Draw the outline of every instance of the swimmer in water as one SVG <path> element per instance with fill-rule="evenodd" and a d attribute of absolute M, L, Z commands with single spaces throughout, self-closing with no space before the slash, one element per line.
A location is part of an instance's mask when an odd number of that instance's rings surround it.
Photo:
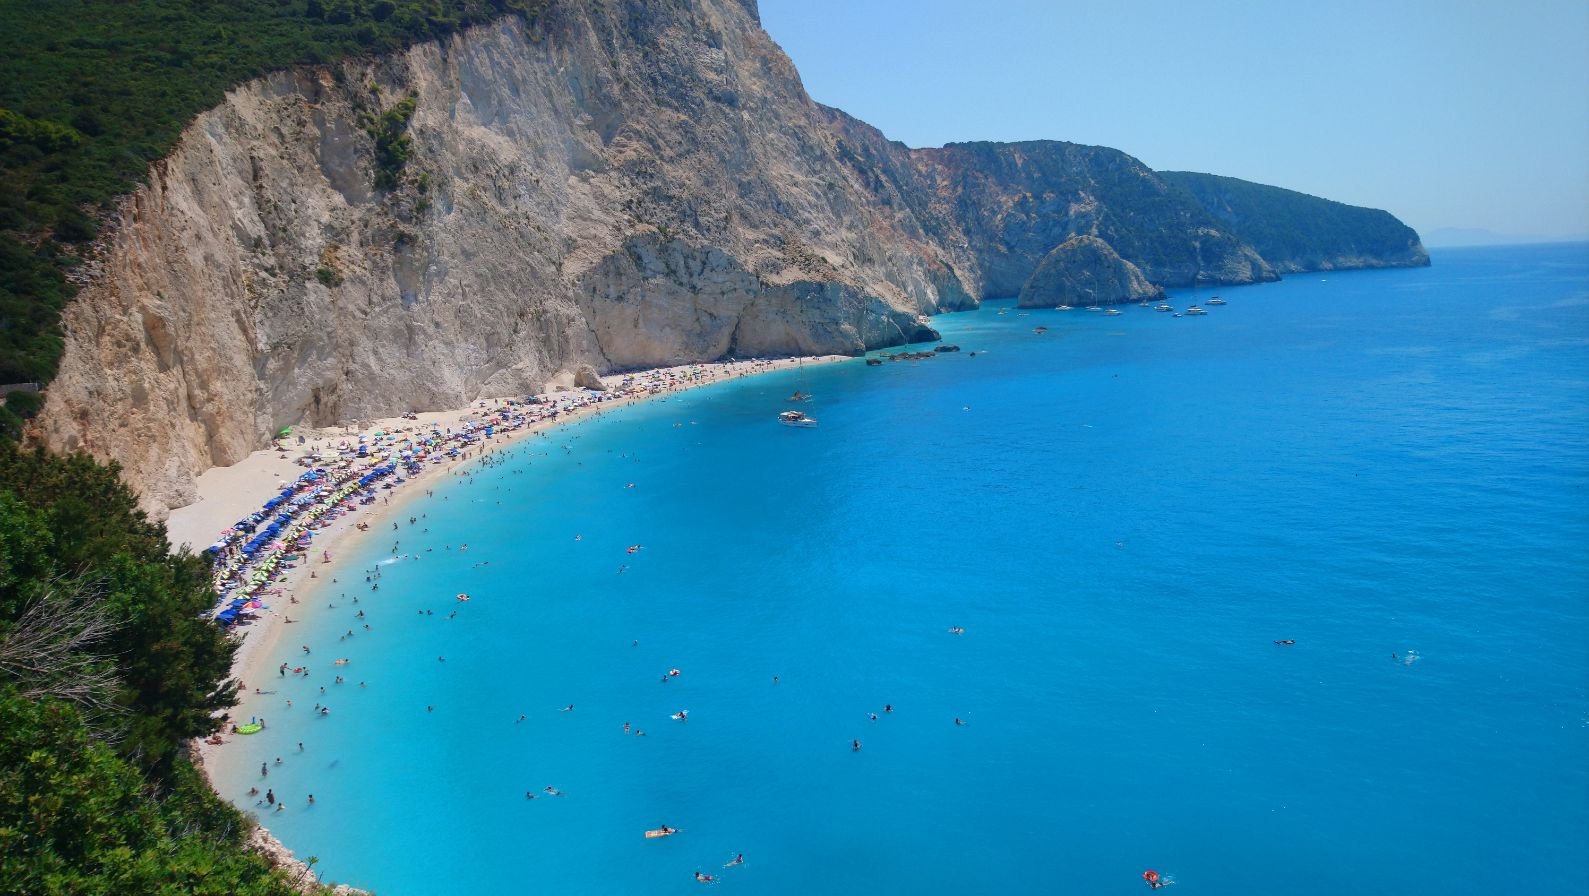
<path fill-rule="evenodd" d="M 1286 646 L 1294 645 L 1295 643 L 1294 639 L 1286 639 L 1282 640 L 1275 640 L 1273 643 L 1277 645 Z"/>
<path fill-rule="evenodd" d="M 697 870 L 694 875 L 696 881 L 704 883 L 710 883 L 715 882 L 715 878 L 713 876 L 704 874 Z"/>
<path fill-rule="evenodd" d="M 723 867 L 727 868 L 742 865 L 744 864 L 744 858 L 743 854 L 737 854 L 735 858 L 728 863 L 726 863 Z"/>
<path fill-rule="evenodd" d="M 852 741 L 852 751 L 857 752 L 861 750 L 862 746 L 861 742 L 857 739 Z"/>

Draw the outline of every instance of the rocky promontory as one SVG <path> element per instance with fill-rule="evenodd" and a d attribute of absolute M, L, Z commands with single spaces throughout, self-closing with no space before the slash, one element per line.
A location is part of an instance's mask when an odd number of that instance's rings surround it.
<path fill-rule="evenodd" d="M 1286 189 L 1214 175 L 1185 172 L 1160 172 L 1159 176 L 1189 194 L 1220 226 L 1250 245 L 1277 270 L 1284 273 L 1320 270 L 1426 266 L 1431 262 L 1416 232 L 1385 211 L 1352 206 Z"/>
<path fill-rule="evenodd" d="M 1094 236 L 1082 235 L 1071 238 L 1048 253 L 1021 289 L 1018 301 L 1019 307 L 1041 307 L 1115 304 L 1160 298 L 1165 294 L 1163 288 L 1152 284 L 1134 264 L 1120 257 L 1109 244 Z"/>

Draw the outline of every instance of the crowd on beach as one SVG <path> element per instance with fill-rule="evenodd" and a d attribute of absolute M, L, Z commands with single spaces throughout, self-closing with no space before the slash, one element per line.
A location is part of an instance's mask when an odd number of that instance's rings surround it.
<path fill-rule="evenodd" d="M 461 477 L 460 484 L 472 484 L 475 471 L 504 462 L 516 452 L 502 444 L 512 435 L 610 403 L 665 394 L 725 378 L 772 369 L 777 362 L 759 360 L 655 370 L 616 378 L 604 390 L 573 390 L 537 397 L 481 401 L 450 425 L 407 418 L 366 434 L 346 433 L 297 440 L 305 472 L 292 482 L 283 482 L 259 510 L 227 529 L 207 550 L 213 561 L 217 622 L 228 627 L 294 622 L 289 610 L 284 619 L 266 618 L 264 600 L 279 596 L 296 606 L 300 601 L 291 592 L 304 582 L 287 580 L 294 568 L 332 563 L 329 550 L 313 558 L 310 546 L 334 523 L 366 507 L 389 504 L 393 492 L 433 474 Z M 277 680 L 304 703 L 314 696 L 313 715 L 331 718 L 330 696 L 345 687 L 357 693 L 369 683 L 344 676 L 349 660 L 311 656 L 312 645 L 295 640 L 267 650 L 292 651 L 290 660 L 272 656 L 269 666 L 254 666 L 244 677 Z M 270 785 L 271 762 L 265 761 L 246 795 L 256 811 L 273 815 L 289 811 L 289 797 Z M 246 712 L 273 707 L 291 711 L 294 701 L 255 680 L 253 688 L 240 684 Z M 241 715 L 206 743 L 219 748 L 235 736 L 257 736 L 269 730 L 263 717 Z M 329 606 L 343 605 L 354 613 L 355 624 L 338 641 L 373 632 L 358 595 L 343 589 Z M 379 595 L 383 567 L 364 569 L 365 599 Z M 311 680 L 311 664 L 335 663 L 330 680 Z M 284 457 L 293 453 L 292 435 L 284 432 L 273 447 Z M 556 787 L 548 786 L 540 791 L 525 791 L 526 799 L 564 796 Z M 469 594 L 458 593 L 450 619 L 468 606 Z M 315 806 L 315 796 L 289 795 L 294 806 Z M 345 574 L 340 585 L 328 580 L 327 587 L 352 589 Z M 393 542 L 393 558 L 411 549 Z M 716 877 L 697 872 L 697 881 L 710 884 Z M 356 528 L 367 531 L 371 523 L 360 520 Z M 657 836 L 677 833 L 664 825 Z M 744 864 L 742 855 L 724 867 Z M 634 544 L 626 552 L 634 555 L 642 546 Z M 433 609 L 419 611 L 425 615 L 443 615 Z M 424 524 L 410 516 L 408 525 Z M 674 718 L 685 722 L 683 709 Z M 681 674 L 669 669 L 664 678 Z M 427 489 L 425 496 L 442 498 Z"/>
<path fill-rule="evenodd" d="M 619 382 L 604 389 L 581 389 L 525 398 L 482 401 L 455 425 L 401 425 L 311 446 L 303 435 L 298 440 L 303 452 L 297 463 L 310 469 L 293 482 L 280 481 L 277 492 L 257 510 L 225 530 L 204 552 L 211 558 L 216 599 L 213 616 L 223 626 L 245 625 L 258 620 L 258 611 L 269 609 L 262 599 L 280 593 L 274 588 L 286 573 L 303 563 L 315 536 L 337 520 L 380 500 L 377 491 L 397 489 L 432 468 L 470 459 L 482 445 L 593 406 L 663 394 L 722 378 L 724 372 L 737 376 L 772 368 L 775 362 L 763 358 L 717 364 L 662 368 L 620 376 Z M 284 429 L 273 445 L 285 457 L 291 452 L 290 431 Z"/>

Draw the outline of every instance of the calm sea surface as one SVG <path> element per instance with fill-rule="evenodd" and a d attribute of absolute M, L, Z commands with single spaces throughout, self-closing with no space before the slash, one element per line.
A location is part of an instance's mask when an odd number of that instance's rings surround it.
<path fill-rule="evenodd" d="M 1182 893 L 1497 894 L 1554 885 L 1582 872 L 1589 810 L 1589 245 L 1437 251 L 1432 269 L 1295 275 L 1280 284 L 1218 290 L 1230 304 L 1193 319 L 1128 306 L 1123 315 L 1017 310 L 1007 301 L 938 321 L 959 354 L 869 368 L 857 361 L 711 387 L 519 442 L 507 463 L 441 484 L 400 520 L 345 553 L 317 619 L 293 632 L 285 661 L 313 660 L 312 678 L 275 679 L 267 733 L 237 741 L 253 763 L 283 758 L 264 782 L 290 804 L 266 823 L 327 876 L 394 896 L 443 893 L 697 893 L 696 869 L 719 876 L 723 891 L 763 894 L 1139 893 L 1144 868 L 1174 876 Z M 813 393 L 817 429 L 781 428 L 773 419 L 795 387 Z M 656 841 L 641 834 L 666 823 L 683 833 Z M 1176 292 L 1178 309 L 1215 291 Z M 228 785 L 242 807 L 252 779 Z"/>

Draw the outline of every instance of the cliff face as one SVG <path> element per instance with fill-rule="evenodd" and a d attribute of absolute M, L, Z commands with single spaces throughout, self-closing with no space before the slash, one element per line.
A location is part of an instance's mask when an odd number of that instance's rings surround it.
<path fill-rule="evenodd" d="M 1175 285 L 1266 282 L 1279 278 L 1264 258 L 1233 234 L 1184 190 L 1165 181 L 1133 157 L 1114 149 L 1052 141 L 953 144 L 939 149 L 912 149 L 886 139 L 874 128 L 837 110 L 827 109 L 831 126 L 839 135 L 840 155 L 885 205 L 900 207 L 944 247 L 941 257 L 974 284 L 978 297 L 1016 295 L 1046 254 L 1075 235 L 1101 238 L 1155 283 Z"/>
<path fill-rule="evenodd" d="M 243 86 L 192 124 L 179 147 L 124 206 L 95 278 L 68 310 L 66 356 L 38 426 L 45 444 L 117 459 L 155 513 L 192 501 L 193 474 L 238 461 L 284 424 L 320 425 L 417 408 L 460 406 L 480 395 L 524 394 L 586 361 L 604 370 L 749 354 L 854 351 L 926 336 L 917 315 L 973 304 L 970 292 L 908 215 L 892 214 L 839 159 L 823 112 L 807 98 L 791 65 L 741 3 L 597 1 L 557 5 L 529 29 L 516 18 L 371 63 L 275 76 Z M 382 190 L 375 137 L 407 139 L 409 160 Z M 405 130 L 399 103 L 414 99 Z"/>
<path fill-rule="evenodd" d="M 1098 237 L 1157 284 L 1273 280 L 1272 266 L 1189 194 L 1118 151 L 1063 143 L 967 144 L 915 151 L 806 96 L 792 64 L 760 28 L 752 0 L 584 0 L 554 4 L 530 26 L 514 18 L 376 60 L 280 74 L 244 85 L 193 122 L 176 149 L 123 204 L 83 289 L 66 313 L 67 352 L 33 436 L 55 450 L 81 449 L 119 462 L 154 514 L 192 501 L 195 474 L 240 460 L 285 424 L 324 425 L 417 409 L 459 407 L 480 396 L 526 394 L 589 363 L 601 372 L 738 355 L 845 352 L 935 338 L 920 315 L 974 306 L 983 296 L 1015 294 L 1048 252 L 1075 235 Z"/>
<path fill-rule="evenodd" d="M 1180 285 L 1209 282 L 1248 283 L 1278 279 L 1274 271 L 1253 249 L 1222 229 L 1213 218 L 1137 160 L 1117 150 L 1052 141 L 1037 141 L 1013 144 L 971 143 L 910 151 L 917 169 L 940 212 L 961 223 L 965 239 L 980 262 L 987 295 L 1015 295 L 1039 261 L 1052 249 L 1077 234 L 1100 237 L 1157 284 Z"/>

